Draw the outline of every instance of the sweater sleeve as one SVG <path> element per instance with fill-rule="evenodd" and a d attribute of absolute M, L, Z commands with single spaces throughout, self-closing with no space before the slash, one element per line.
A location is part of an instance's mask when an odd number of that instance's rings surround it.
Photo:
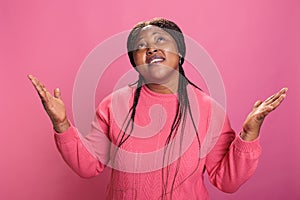
<path fill-rule="evenodd" d="M 85 136 L 80 133 L 77 128 L 72 125 L 66 132 L 62 133 L 54 133 L 54 136 L 57 147 L 61 155 L 65 161 L 71 168 L 74 171 L 80 176 L 84 178 L 88 178 L 93 177 L 97 175 L 103 171 L 109 159 L 109 155 L 110 141 L 108 137 L 109 126 L 107 121 L 108 117 L 104 115 L 107 114 L 107 110 L 104 106 L 100 106 L 97 110 L 95 119 L 92 123 L 91 129 L 89 133 Z"/>
<path fill-rule="evenodd" d="M 210 181 L 218 188 L 224 192 L 232 193 L 238 190 L 238 188 L 252 176 L 256 169 L 258 162 L 259 157 L 261 154 L 261 148 L 259 144 L 259 138 L 253 141 L 249 142 L 242 140 L 232 129 L 226 115 L 224 115 L 224 122 L 222 130 L 213 148 L 208 154 L 206 158 L 206 167 L 209 177 Z"/>

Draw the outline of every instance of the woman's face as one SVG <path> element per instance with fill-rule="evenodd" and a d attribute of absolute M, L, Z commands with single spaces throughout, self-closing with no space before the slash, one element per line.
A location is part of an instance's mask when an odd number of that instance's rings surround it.
<path fill-rule="evenodd" d="M 133 56 L 136 67 L 140 74 L 142 75 L 147 84 L 155 83 L 153 84 L 168 84 L 172 81 L 175 85 L 178 81 L 179 55 L 177 45 L 174 39 L 170 34 L 158 27 L 151 25 L 149 25 L 143 28 L 142 28 L 134 44 L 134 50 Z"/>

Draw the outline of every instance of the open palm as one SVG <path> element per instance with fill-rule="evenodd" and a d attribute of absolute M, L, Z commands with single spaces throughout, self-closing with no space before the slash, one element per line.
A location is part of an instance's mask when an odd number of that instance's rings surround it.
<path fill-rule="evenodd" d="M 266 100 L 262 102 L 260 100 L 255 103 L 253 109 L 249 114 L 246 119 L 243 125 L 243 131 L 241 135 L 242 138 L 246 140 L 250 141 L 258 137 L 259 132 L 262 124 L 264 120 L 267 115 L 278 107 L 285 98 L 286 96 L 287 88 L 284 88 L 280 90 L 280 91 L 266 99 Z"/>
<path fill-rule="evenodd" d="M 66 115 L 66 109 L 63 101 L 61 98 L 61 94 L 59 89 L 57 87 L 54 91 L 54 95 L 51 94 L 39 80 L 31 75 L 27 76 L 31 81 L 39 95 L 43 105 L 53 124 L 54 128 L 57 132 L 63 132 L 70 126 Z"/>

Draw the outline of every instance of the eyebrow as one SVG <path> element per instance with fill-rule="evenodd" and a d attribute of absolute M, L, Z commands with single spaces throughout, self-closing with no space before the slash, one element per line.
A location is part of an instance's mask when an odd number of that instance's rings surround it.
<path fill-rule="evenodd" d="M 152 35 L 159 34 L 161 33 L 158 32 L 153 32 Z"/>

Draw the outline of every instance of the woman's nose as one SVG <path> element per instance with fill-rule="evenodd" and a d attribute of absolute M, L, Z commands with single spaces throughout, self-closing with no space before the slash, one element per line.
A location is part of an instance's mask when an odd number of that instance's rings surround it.
<path fill-rule="evenodd" d="M 146 55 L 152 55 L 152 54 L 157 52 L 158 51 L 157 48 L 153 47 L 149 47 L 148 49 L 147 47 Z"/>

